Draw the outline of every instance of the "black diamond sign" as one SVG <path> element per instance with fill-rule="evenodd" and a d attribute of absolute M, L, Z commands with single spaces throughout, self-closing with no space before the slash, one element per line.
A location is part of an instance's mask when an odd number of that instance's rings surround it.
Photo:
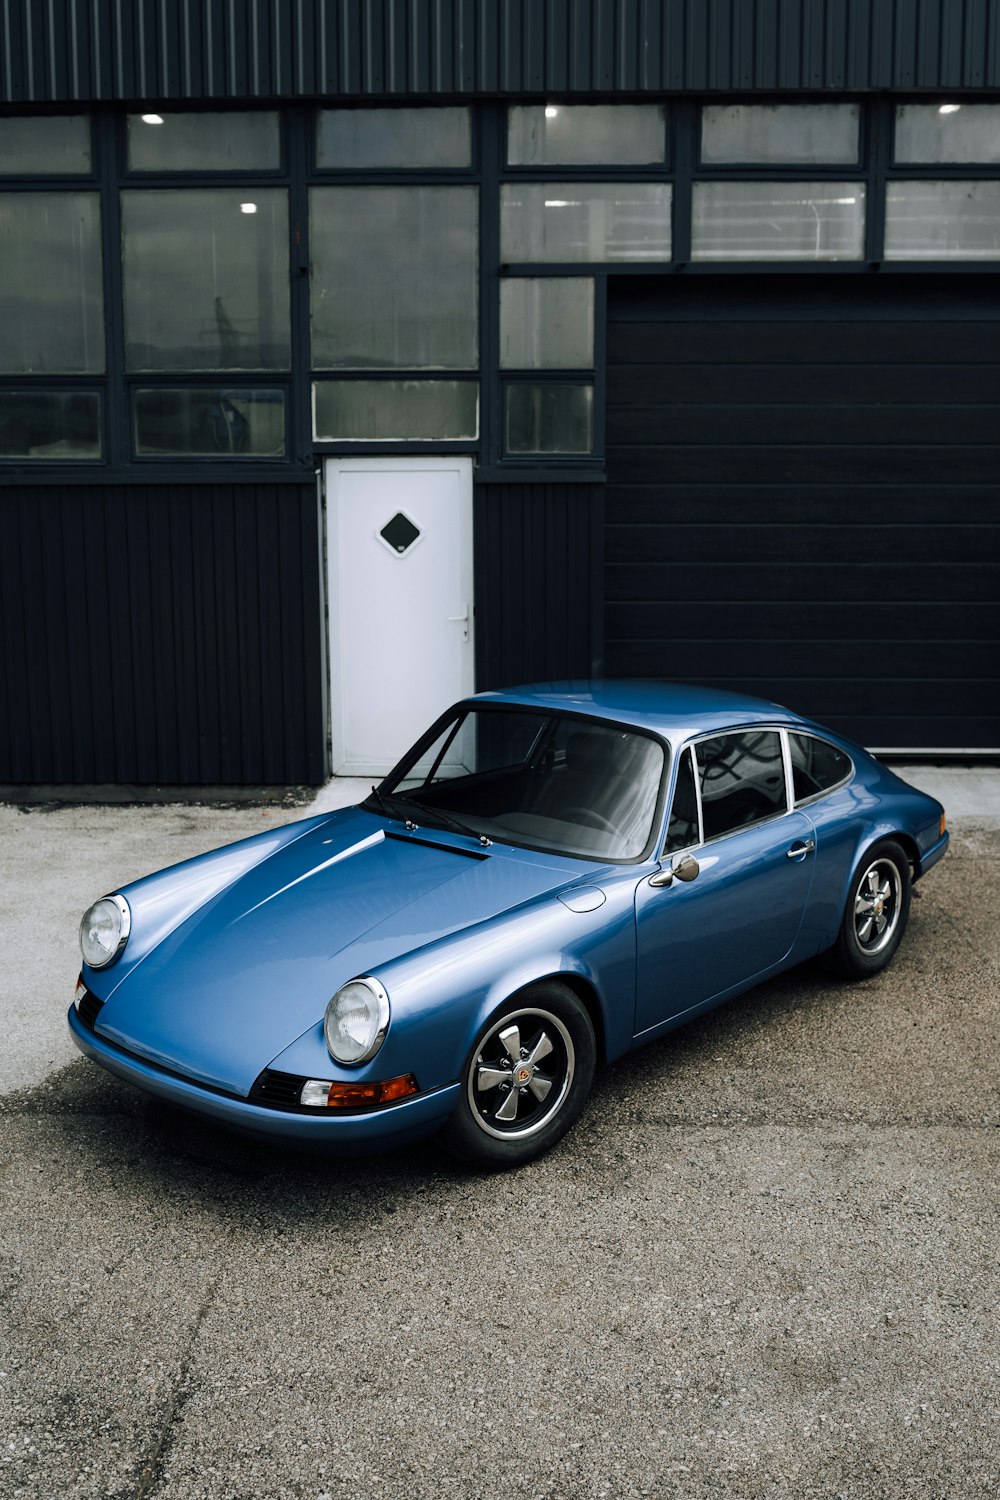
<path fill-rule="evenodd" d="M 399 512 L 381 529 L 380 535 L 397 554 L 401 554 L 410 548 L 420 535 L 420 531 L 403 513 Z"/>

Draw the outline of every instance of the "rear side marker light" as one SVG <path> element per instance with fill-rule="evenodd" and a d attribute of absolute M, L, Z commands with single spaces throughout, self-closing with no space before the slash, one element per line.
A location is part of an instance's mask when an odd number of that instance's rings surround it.
<path fill-rule="evenodd" d="M 322 1080 L 307 1080 L 301 1089 L 300 1102 L 303 1106 L 328 1109 L 352 1109 L 377 1107 L 403 1099 L 418 1092 L 418 1086 L 414 1075 L 408 1074 L 384 1081 L 363 1083 Z"/>

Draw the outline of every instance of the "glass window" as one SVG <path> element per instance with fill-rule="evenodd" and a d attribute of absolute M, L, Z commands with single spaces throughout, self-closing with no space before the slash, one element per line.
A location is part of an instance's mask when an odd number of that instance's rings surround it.
<path fill-rule="evenodd" d="M 727 104 L 703 107 L 701 118 L 701 160 L 703 164 L 853 164 L 859 161 L 859 130 L 860 108 L 857 104 L 792 104 L 770 105 Z"/>
<path fill-rule="evenodd" d="M 0 174 L 23 176 L 57 174 L 65 175 L 90 174 L 92 166 L 89 118 L 85 115 L 51 116 L 9 116 L 0 118 Z"/>
<path fill-rule="evenodd" d="M 511 454 L 533 454 L 548 453 L 587 454 L 593 449 L 593 386 L 589 384 L 555 383 L 511 383 L 506 390 L 506 451 Z"/>
<path fill-rule="evenodd" d="M 0 457 L 7 459 L 96 459 L 101 457 L 101 418 L 99 393 L 95 391 L 56 391 L 36 388 L 32 390 L 0 390 Z"/>
<path fill-rule="evenodd" d="M 278 113 L 274 111 L 250 112 L 213 112 L 131 114 L 127 118 L 127 164 L 130 171 L 158 172 L 263 171 L 280 167 L 280 139 Z"/>
<path fill-rule="evenodd" d="M 312 326 L 312 362 L 315 369 L 475 369 L 478 362 L 478 189 L 462 186 L 321 187 L 311 192 Z"/>
<path fill-rule="evenodd" d="M 590 368 L 594 363 L 594 282 L 587 277 L 511 278 L 500 282 L 501 367 L 514 369 L 565 368 Z"/>
<path fill-rule="evenodd" d="M 472 155 L 470 110 L 463 107 L 439 107 L 409 108 L 365 108 L 319 110 L 316 122 L 316 155 L 318 168 L 368 169 L 467 168 L 471 166 Z"/>
<path fill-rule="evenodd" d="M 282 390 L 238 389 L 169 389 L 137 389 L 134 394 L 135 451 L 140 455 L 231 456 L 235 455 L 282 456 L 285 450 L 285 398 Z"/>
<path fill-rule="evenodd" d="M 404 808 L 408 797 L 419 803 L 419 820 L 432 825 L 455 816 L 474 831 L 517 844 L 587 857 L 620 860 L 638 858 L 651 841 L 664 762 L 663 746 L 642 733 L 558 714 L 542 715 L 501 708 L 459 710 L 443 736 L 425 736 L 402 760 L 396 772 L 378 790 Z M 385 811 L 374 798 L 365 805 Z"/>
<path fill-rule="evenodd" d="M 508 183 L 501 188 L 501 257 L 504 262 L 622 262 L 669 260 L 671 249 L 671 185 L 664 183 L 562 183 Z"/>
<path fill-rule="evenodd" d="M 892 260 L 1000 259 L 1000 181 L 933 181 L 889 182 L 887 190 L 885 257 Z"/>
<path fill-rule="evenodd" d="M 736 181 L 695 183 L 693 191 L 693 260 L 859 260 L 864 247 L 865 185 L 857 182 L 821 182 L 805 183 Z"/>
<path fill-rule="evenodd" d="M 752 730 L 722 735 L 701 742 L 695 747 L 699 772 L 704 836 L 706 841 L 783 813 L 786 809 L 785 783 L 780 734 L 775 731 Z"/>
<path fill-rule="evenodd" d="M 314 436 L 319 440 L 451 440 L 474 439 L 478 434 L 478 384 L 472 381 L 426 380 L 335 381 L 317 381 L 314 386 Z"/>
<path fill-rule="evenodd" d="M 664 162 L 666 146 L 665 107 L 652 104 L 573 105 L 551 104 L 512 106 L 508 112 L 508 162 L 512 165 L 530 166 L 561 165 L 644 165 Z"/>
<path fill-rule="evenodd" d="M 10 193 L 0 195 L 0 372 L 19 374 L 94 374 L 103 372 L 105 360 L 100 206 L 96 192 Z"/>
<path fill-rule="evenodd" d="M 895 161 L 901 163 L 1000 163 L 1000 106 L 994 104 L 944 103 L 932 105 L 901 105 L 896 108 Z"/>
<path fill-rule="evenodd" d="M 690 750 L 685 750 L 678 764 L 676 783 L 663 853 L 670 854 L 695 846 L 700 842 L 697 796 L 693 764 Z"/>
<path fill-rule="evenodd" d="M 122 218 L 126 351 L 127 367 L 134 371 L 284 370 L 290 364 L 290 333 L 287 202 L 284 189 L 251 187 L 171 190 L 132 190 L 122 193 Z"/>
<path fill-rule="evenodd" d="M 824 740 L 809 734 L 789 733 L 789 742 L 792 765 L 793 789 L 796 805 L 809 801 L 842 784 L 852 772 L 853 764 L 846 752 Z"/>

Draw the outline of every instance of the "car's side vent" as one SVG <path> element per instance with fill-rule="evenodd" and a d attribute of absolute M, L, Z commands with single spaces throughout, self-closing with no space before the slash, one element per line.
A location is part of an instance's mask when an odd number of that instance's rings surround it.
<path fill-rule="evenodd" d="M 300 1094 L 305 1078 L 270 1069 L 265 1069 L 258 1077 L 250 1090 L 249 1101 L 256 1104 L 277 1108 L 287 1108 L 298 1109 L 300 1105 Z"/>
<path fill-rule="evenodd" d="M 85 989 L 77 1005 L 77 1014 L 82 1024 L 92 1031 L 94 1030 L 97 1017 L 105 1002 Z"/>

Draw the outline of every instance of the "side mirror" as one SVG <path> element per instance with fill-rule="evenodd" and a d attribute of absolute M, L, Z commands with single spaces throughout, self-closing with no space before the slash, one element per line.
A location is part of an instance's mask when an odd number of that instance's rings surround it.
<path fill-rule="evenodd" d="M 650 886 L 657 887 L 669 887 L 675 879 L 686 883 L 695 880 L 700 872 L 700 865 L 693 855 L 687 853 L 678 861 L 666 869 L 660 871 L 649 879 Z"/>

